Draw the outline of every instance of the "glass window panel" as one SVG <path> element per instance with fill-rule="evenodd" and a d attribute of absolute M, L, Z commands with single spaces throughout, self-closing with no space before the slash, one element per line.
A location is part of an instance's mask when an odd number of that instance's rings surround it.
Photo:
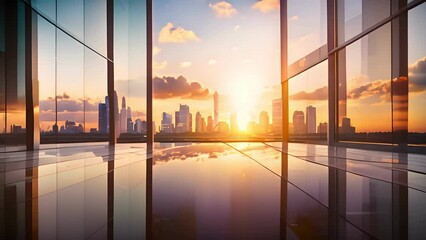
<path fill-rule="evenodd" d="M 352 44 L 347 47 L 338 53 L 338 78 L 339 88 L 338 131 L 340 140 L 390 143 L 392 134 L 391 115 L 390 79 L 391 73 L 391 25 L 387 24 Z"/>
<path fill-rule="evenodd" d="M 37 17 L 37 29 L 38 33 L 37 37 L 38 49 L 38 70 L 39 92 L 40 121 L 41 141 L 44 142 L 48 140 L 52 141 L 59 130 L 56 120 L 56 100 L 55 102 L 56 91 L 56 34 L 55 36 L 56 28 L 41 17 Z"/>
<path fill-rule="evenodd" d="M 7 8 L 6 21 L 8 26 L 6 28 L 6 71 L 6 122 L 7 144 L 6 151 L 21 150 L 25 147 L 26 141 L 25 135 L 26 121 L 25 76 L 25 4 L 19 1 L 18 2 L 6 4 Z"/>
<path fill-rule="evenodd" d="M 80 40 L 84 40 L 84 0 L 57 0 L 57 22 L 60 27 L 64 28 L 64 30 Z"/>
<path fill-rule="evenodd" d="M 409 75 L 409 112 L 408 121 L 409 143 L 418 144 L 426 144 L 426 127 L 425 123 L 426 119 L 426 113 L 424 110 L 424 106 L 426 106 L 426 44 L 425 46 L 426 38 L 426 33 L 424 30 L 426 27 L 426 4 L 422 4 L 408 12 L 408 53 Z"/>
<path fill-rule="evenodd" d="M 338 43 L 341 44 L 364 31 L 380 21 L 391 15 L 390 14 L 390 0 L 373 0 L 375 1 L 367 0 L 337 0 L 338 36 Z"/>
<path fill-rule="evenodd" d="M 0 152 L 5 152 L 5 144 L 6 140 L 5 136 L 6 130 L 6 101 L 5 97 L 6 91 L 5 85 L 6 87 L 6 50 L 5 46 L 6 38 L 6 33 L 5 29 L 6 27 L 5 22 L 6 24 L 5 13 L 5 1 L 1 1 L 0 4 Z"/>
<path fill-rule="evenodd" d="M 91 0 L 89 1 L 85 1 L 85 7 L 84 12 L 85 18 L 84 17 L 85 24 L 84 34 L 85 33 L 84 39 L 86 44 L 90 47 L 94 49 L 105 56 L 106 56 L 107 35 L 107 31 L 106 0 Z M 143 14 L 140 15 L 143 16 Z"/>
<path fill-rule="evenodd" d="M 308 105 L 308 101 L 305 96 L 300 97 L 298 96 L 306 94 L 308 87 L 308 80 L 307 71 L 304 72 L 288 80 L 289 90 L 289 134 L 291 139 L 295 141 L 300 140 L 306 139 L 306 116 L 305 110 Z"/>
<path fill-rule="evenodd" d="M 89 132 L 92 136 L 101 134 L 105 135 L 108 133 L 109 119 L 109 112 L 108 114 L 109 107 L 107 104 L 108 99 L 107 96 L 107 60 L 86 47 L 85 52 L 85 58 L 84 62 L 85 66 L 85 70 L 84 74 L 85 80 L 84 86 L 85 98 L 84 104 L 85 126 L 85 132 Z"/>
<path fill-rule="evenodd" d="M 289 110 L 290 136 L 293 141 L 301 140 L 322 141 L 327 141 L 328 111 L 328 61 L 325 61 L 317 65 L 294 77 L 289 80 Z"/>
<path fill-rule="evenodd" d="M 154 5 L 154 60 L 153 64 L 154 78 L 154 117 L 156 125 L 156 140 L 175 138 L 184 141 L 190 141 L 192 137 L 209 141 L 230 138 L 245 140 L 255 136 L 261 139 L 280 139 L 279 135 L 273 133 L 273 101 L 281 98 L 280 73 L 280 48 L 279 27 L 280 17 L 278 4 L 273 4 L 267 10 L 253 1 L 246 0 L 229 2 L 229 12 L 223 13 L 219 1 L 208 3 L 201 1 L 185 1 L 157 1 Z M 281 116 L 275 116 L 275 122 L 280 121 Z M 181 39 L 180 34 L 184 35 Z"/>
<path fill-rule="evenodd" d="M 304 57 L 315 50 L 326 44 L 327 30 L 327 13 L 326 8 L 327 0 L 318 0 L 314 1 L 310 0 L 290 0 L 288 3 L 288 60 L 290 64 Z"/>
<path fill-rule="evenodd" d="M 31 0 L 31 4 L 34 9 L 35 9 L 41 14 L 45 17 L 54 22 L 56 22 L 56 0 Z"/>
<path fill-rule="evenodd" d="M 114 6 L 115 12 L 114 27 L 115 31 L 114 42 L 115 57 L 114 61 L 115 73 L 116 108 L 114 111 L 116 113 L 116 136 L 125 141 L 135 137 L 139 140 L 145 139 L 143 136 L 146 132 L 146 57 L 146 16 L 140 13 L 146 13 L 146 1 L 116 1 Z"/>
<path fill-rule="evenodd" d="M 82 135 L 84 131 L 84 49 L 82 45 L 59 30 L 57 33 L 57 118 L 59 129 L 60 138 L 59 141 L 65 140 L 69 135 L 76 134 Z"/>

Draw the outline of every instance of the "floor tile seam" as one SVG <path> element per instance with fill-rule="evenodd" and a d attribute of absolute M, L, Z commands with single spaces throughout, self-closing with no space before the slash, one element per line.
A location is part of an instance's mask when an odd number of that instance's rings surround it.
<path fill-rule="evenodd" d="M 86 157 L 88 158 L 71 159 L 64 161 L 48 163 L 44 164 L 40 164 L 35 166 L 22 168 L 12 169 L 1 171 L 0 172 L 5 172 L 18 170 L 29 169 L 36 167 L 45 166 L 55 164 L 65 163 L 78 160 L 87 160 L 91 158 L 100 157 L 107 157 L 115 155 L 116 154 L 112 154 L 108 155 L 98 156 Z M 126 154 L 128 153 L 125 153 L 116 155 L 124 158 L 128 157 L 146 155 L 144 154 L 132 154 L 132 156 L 119 156 L 122 155 Z M 114 161 L 118 159 L 116 159 L 113 159 L 109 160 L 104 162 Z M 35 160 L 31 160 L 29 161 L 33 161 Z M 120 159 L 122 159 L 121 157 Z"/>
<path fill-rule="evenodd" d="M 6 186 L 17 184 L 22 182 L 33 181 L 31 180 L 42 178 L 51 176 L 57 174 L 57 172 L 49 174 L 47 174 L 42 176 L 30 178 L 13 182 L 11 182 L 3 185 Z M 127 166 L 141 162 L 146 161 L 146 159 L 138 161 L 134 162 L 133 162 L 123 165 L 120 166 L 101 174 L 84 180 L 84 181 L 93 179 L 94 178 L 107 174 L 117 169 L 120 169 Z M 67 172 L 70 171 L 77 169 L 78 168 L 73 168 L 75 169 L 72 169 L 60 172 L 61 173 Z M 79 182 L 71 185 L 70 186 L 77 184 L 82 182 Z M 92 166 L 94 165 L 89 165 Z M 60 189 L 62 189 L 61 187 Z"/>
<path fill-rule="evenodd" d="M 306 191 L 302 189 L 294 183 L 283 177 L 274 172 L 270 169 L 268 168 L 252 157 L 248 155 L 242 151 L 232 146 L 225 142 L 224 143 L 234 149 L 238 152 L 254 161 L 268 170 L 281 179 L 282 179 L 303 193 L 316 202 L 322 206 L 327 209 L 331 209 L 325 205 Z M 365 231 L 351 222 L 338 212 L 336 212 L 338 216 L 339 216 L 346 221 L 344 222 L 346 222 L 365 234 L 373 238 L 376 238 L 369 233 Z"/>
<path fill-rule="evenodd" d="M 58 193 L 58 191 L 66 189 L 74 186 L 78 184 L 85 183 L 83 182 L 89 181 L 104 175 L 107 175 L 115 170 L 116 169 L 108 171 L 107 172 L 96 176 L 90 177 L 92 178 L 85 179 L 82 181 L 66 186 L 44 194 L 36 196 L 34 196 L 30 198 L 26 198 L 22 201 L 6 205 L 5 204 L 5 208 L 8 206 L 12 206 L 27 202 L 27 201 L 31 201 L 44 196 L 54 193 Z M 126 166 L 120 166 L 118 169 Z M 146 182 L 146 179 L 145 179 L 141 182 Z M 139 184 L 135 185 L 137 186 L 141 185 Z"/>
<path fill-rule="evenodd" d="M 383 166 L 376 166 L 372 164 L 374 164 L 392 164 L 392 167 L 390 167 L 391 170 L 394 170 L 411 172 L 419 174 L 426 175 L 426 172 L 423 172 L 411 169 L 406 169 L 393 167 L 395 165 L 406 165 L 404 164 L 396 163 L 382 162 L 370 161 L 362 160 L 347 158 L 332 156 L 327 156 L 323 155 L 323 156 L 316 156 L 318 157 L 326 157 L 330 158 L 346 160 L 356 162 L 371 163 L 371 164 L 367 164 L 365 165 L 369 165 L 382 168 L 389 170 L 389 168 L 389 167 Z M 315 161 L 312 161 L 304 158 L 315 157 L 317 157 L 315 156 L 306 156 L 294 155 L 290 153 L 283 152 L 283 151 L 274 147 L 270 147 L 273 149 L 285 154 L 310 162 L 319 164 L 325 166 L 329 165 L 325 165 L 321 164 Z M 264 143 L 265 145 L 270 146 L 269 144 Z M 329 166 L 330 167 L 332 167 L 333 166 Z"/>
<path fill-rule="evenodd" d="M 365 175 L 351 171 L 341 169 L 336 167 L 323 164 L 319 163 L 320 162 L 311 161 L 301 158 L 297 156 L 294 156 L 290 154 L 285 153 L 277 149 L 273 148 L 273 149 L 286 155 L 294 157 L 300 160 L 314 164 L 328 168 L 330 168 L 352 174 L 362 177 L 375 180 L 382 182 L 384 182 L 390 184 L 395 184 L 401 186 L 406 187 L 413 190 L 418 191 L 422 193 L 426 193 L 426 190 L 423 190 L 415 187 L 402 184 L 398 183 L 392 182 L 378 178 L 376 178 Z"/>

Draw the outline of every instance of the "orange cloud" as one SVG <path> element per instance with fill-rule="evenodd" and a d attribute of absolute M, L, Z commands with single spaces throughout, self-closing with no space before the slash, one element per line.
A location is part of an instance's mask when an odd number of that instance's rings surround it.
<path fill-rule="evenodd" d="M 193 41 L 200 41 L 200 38 L 193 31 L 187 30 L 181 27 L 174 27 L 172 23 L 167 23 L 161 30 L 159 34 L 159 42 L 162 43 L 183 43 Z"/>
<path fill-rule="evenodd" d="M 169 77 L 161 77 L 163 78 L 156 77 L 153 79 L 154 89 L 154 98 L 161 99 L 177 98 L 188 99 L 206 99 L 210 97 L 210 91 L 208 88 L 204 88 L 200 83 L 196 82 L 190 82 L 182 76 L 177 77 L 179 78 Z"/>
<path fill-rule="evenodd" d="M 210 2 L 209 6 L 215 13 L 215 15 L 219 18 L 229 18 L 233 15 L 237 13 L 237 10 L 229 3 L 225 1 L 221 1 L 214 4 L 211 4 Z"/>
<path fill-rule="evenodd" d="M 261 0 L 259 1 L 253 5 L 252 6 L 253 9 L 256 9 L 264 13 L 275 10 L 280 8 L 280 4 L 279 0 Z"/>

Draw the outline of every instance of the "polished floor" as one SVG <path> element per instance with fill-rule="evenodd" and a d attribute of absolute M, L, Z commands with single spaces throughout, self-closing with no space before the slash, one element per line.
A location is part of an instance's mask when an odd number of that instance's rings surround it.
<path fill-rule="evenodd" d="M 43 151 L 6 153 L 0 155 L 0 239 L 426 239 L 426 155 L 405 154 L 330 147 L 321 145 L 269 143 L 214 143 L 192 144 L 184 143 L 164 144 L 156 143 L 153 153 L 148 153 L 145 144 L 121 144 L 113 147 L 102 144 L 68 145 L 45 145 Z"/>

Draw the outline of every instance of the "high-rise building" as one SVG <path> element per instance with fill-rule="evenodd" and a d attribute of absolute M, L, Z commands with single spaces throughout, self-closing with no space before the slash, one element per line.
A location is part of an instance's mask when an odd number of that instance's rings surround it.
<path fill-rule="evenodd" d="M 239 131 L 238 122 L 237 115 L 236 113 L 232 113 L 230 116 L 230 131 L 233 133 L 237 133 Z"/>
<path fill-rule="evenodd" d="M 209 117 L 208 115 L 207 122 L 206 132 L 213 132 L 214 130 L 214 126 L 213 126 L 214 124 L 213 119 L 210 115 Z"/>
<path fill-rule="evenodd" d="M 134 129 L 135 132 L 138 133 L 142 133 L 142 120 L 138 118 L 138 119 L 135 120 Z"/>
<path fill-rule="evenodd" d="M 163 112 L 162 116 L 161 125 L 161 132 L 166 133 L 171 133 L 173 132 L 173 128 L 172 115 L 167 113 Z"/>
<path fill-rule="evenodd" d="M 134 130 L 134 125 L 131 118 L 127 118 L 127 133 L 132 133 Z"/>
<path fill-rule="evenodd" d="M 108 123 L 109 121 L 108 116 L 109 116 L 108 112 L 109 108 L 107 103 L 99 103 L 98 106 L 98 131 L 101 133 L 108 133 Z M 107 96 L 106 99 L 107 101 Z"/>
<path fill-rule="evenodd" d="M 273 127 L 272 128 L 274 133 L 278 134 L 282 134 L 282 100 L 281 98 L 279 99 L 274 99 L 272 102 L 272 123 Z"/>
<path fill-rule="evenodd" d="M 134 128 L 134 125 L 132 119 L 131 112 L 131 108 L 129 107 L 127 107 L 127 131 L 128 133 L 133 132 Z"/>
<path fill-rule="evenodd" d="M 342 120 L 342 125 L 343 126 L 339 127 L 339 134 L 354 134 L 355 132 L 355 127 L 351 126 L 351 119 L 346 117 L 343 117 Z"/>
<path fill-rule="evenodd" d="M 319 123 L 317 130 L 317 133 L 324 134 L 326 134 L 328 131 L 328 126 L 327 122 L 323 122 L 325 123 Z"/>
<path fill-rule="evenodd" d="M 202 120 L 201 120 L 202 118 L 200 112 L 198 112 L 196 113 L 195 124 L 196 122 L 195 128 L 195 132 L 200 133 L 202 132 Z"/>
<path fill-rule="evenodd" d="M 178 112 L 175 113 L 177 114 L 176 121 L 175 132 L 180 133 L 192 132 L 192 114 L 190 113 L 189 106 L 180 104 L 180 108 Z"/>
<path fill-rule="evenodd" d="M 216 126 L 218 124 L 219 120 L 219 95 L 217 91 L 214 94 L 214 125 Z"/>
<path fill-rule="evenodd" d="M 127 131 L 127 117 L 126 100 L 124 96 L 122 98 L 122 107 L 120 113 L 120 133 L 126 133 Z"/>
<path fill-rule="evenodd" d="M 118 95 L 116 91 L 114 91 L 114 115 L 115 135 L 117 138 L 120 134 L 121 127 L 120 122 L 119 108 L 118 99 Z"/>
<path fill-rule="evenodd" d="M 308 106 L 306 109 L 306 129 L 307 133 L 316 133 L 316 108 L 312 106 Z"/>
<path fill-rule="evenodd" d="M 201 120 L 201 132 L 204 133 L 206 132 L 206 123 L 205 118 L 202 117 Z"/>
<path fill-rule="evenodd" d="M 294 133 L 306 133 L 305 121 L 304 112 L 302 111 L 298 111 L 296 110 L 293 114 L 293 125 Z"/>
<path fill-rule="evenodd" d="M 259 131 L 262 132 L 267 132 L 269 127 L 269 117 L 267 112 L 266 111 L 262 111 L 259 116 Z"/>

